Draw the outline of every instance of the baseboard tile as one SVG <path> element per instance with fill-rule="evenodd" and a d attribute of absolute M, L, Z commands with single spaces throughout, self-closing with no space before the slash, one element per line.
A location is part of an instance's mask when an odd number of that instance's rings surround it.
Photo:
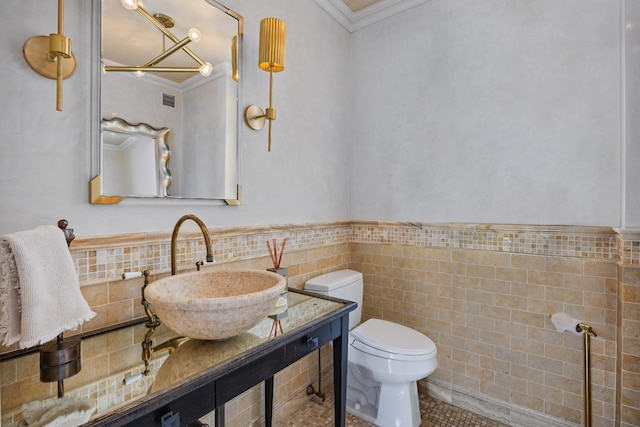
<path fill-rule="evenodd" d="M 515 427 L 580 427 L 580 425 L 569 422 L 538 413 L 525 408 L 508 404 L 508 403 L 482 396 L 441 383 L 434 379 L 426 379 L 418 382 L 419 390 L 426 393 L 430 396 L 485 417 Z"/>

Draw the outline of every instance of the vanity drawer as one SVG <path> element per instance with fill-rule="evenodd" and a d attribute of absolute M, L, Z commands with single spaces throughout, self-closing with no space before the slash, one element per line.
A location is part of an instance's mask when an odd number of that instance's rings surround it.
<path fill-rule="evenodd" d="M 168 395 L 171 402 L 156 407 L 150 410 L 146 410 L 136 409 L 123 411 L 118 416 L 118 410 L 104 417 L 99 417 L 86 424 L 90 426 L 111 426 L 134 427 L 157 427 L 162 425 L 162 418 L 171 414 L 181 421 L 181 425 L 185 425 L 198 419 L 211 411 L 215 408 L 214 401 L 215 392 L 213 383 L 209 383 L 179 396 L 175 390 L 170 391 Z"/>
<path fill-rule="evenodd" d="M 287 366 L 285 362 L 285 349 L 283 347 L 271 353 L 245 365 L 235 371 L 223 376 L 216 381 L 216 406 L 219 406 L 221 402 L 226 402 L 241 394 L 250 388 L 262 382 Z"/>
<path fill-rule="evenodd" d="M 286 347 L 286 364 L 288 365 L 294 362 L 316 350 L 320 347 L 330 342 L 339 335 L 340 320 L 338 319 L 337 324 L 335 321 L 318 328 L 301 338 L 293 342 L 289 343 Z"/>

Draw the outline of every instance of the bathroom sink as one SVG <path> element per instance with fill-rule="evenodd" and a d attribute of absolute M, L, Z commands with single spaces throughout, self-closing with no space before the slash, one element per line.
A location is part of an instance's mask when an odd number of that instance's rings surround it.
<path fill-rule="evenodd" d="M 238 335 L 252 328 L 271 312 L 286 286 L 285 277 L 265 270 L 251 269 L 219 269 L 213 270 L 187 273 L 166 277 L 149 284 L 145 291 L 145 297 L 152 306 L 161 322 L 175 332 L 186 337 L 203 340 L 223 339 Z"/>

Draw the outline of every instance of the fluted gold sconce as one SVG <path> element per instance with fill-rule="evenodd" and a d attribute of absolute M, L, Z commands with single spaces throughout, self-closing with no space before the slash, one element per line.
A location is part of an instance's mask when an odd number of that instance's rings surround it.
<path fill-rule="evenodd" d="M 276 112 L 272 105 L 273 72 L 280 72 L 284 70 L 285 55 L 286 25 L 283 21 L 277 18 L 269 17 L 264 19 L 260 22 L 259 63 L 259 68 L 270 73 L 269 106 L 265 112 L 258 105 L 250 105 L 245 110 L 245 121 L 250 128 L 256 130 L 264 128 L 265 120 L 269 120 L 268 137 L 268 151 L 271 151 L 271 132 L 272 122 L 276 117 Z"/>
<path fill-rule="evenodd" d="M 120 66 L 104 66 L 104 70 L 108 72 L 134 72 L 141 77 L 145 71 L 154 72 L 198 72 L 204 76 L 209 76 L 213 69 L 212 64 L 203 60 L 191 50 L 186 45 L 192 42 L 197 43 L 201 38 L 201 34 L 199 30 L 192 27 L 181 41 L 168 29 L 174 27 L 174 22 L 172 18 L 166 15 L 160 14 L 156 14 L 152 15 L 141 6 L 138 0 L 120 0 L 123 7 L 129 10 L 135 10 L 145 18 L 159 30 L 167 38 L 175 44 L 162 52 L 157 56 L 143 65 L 137 66 L 124 65 Z M 160 67 L 156 65 L 176 52 L 181 49 L 200 65 L 197 67 Z"/>
<path fill-rule="evenodd" d="M 33 36 L 26 41 L 23 47 L 23 55 L 28 65 L 39 74 L 47 78 L 54 79 L 57 81 L 56 88 L 56 109 L 62 112 L 62 92 L 63 80 L 71 76 L 75 72 L 76 66 L 76 59 L 71 50 L 71 40 L 64 35 L 64 0 L 58 0 L 58 32 L 50 34 L 49 36 Z"/>

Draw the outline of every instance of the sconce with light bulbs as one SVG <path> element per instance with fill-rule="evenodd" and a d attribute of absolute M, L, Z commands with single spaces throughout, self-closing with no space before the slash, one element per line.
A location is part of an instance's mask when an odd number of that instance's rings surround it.
<path fill-rule="evenodd" d="M 180 40 L 168 29 L 173 27 L 175 23 L 172 18 L 166 15 L 158 13 L 152 15 L 146 10 L 142 6 L 138 0 L 121 0 L 122 6 L 129 10 L 135 10 L 145 18 L 152 24 L 167 38 L 175 44 L 169 48 L 164 50 L 157 56 L 143 65 L 139 66 L 121 65 L 123 66 L 104 66 L 104 71 L 109 72 L 133 72 L 140 77 L 146 72 L 198 72 L 203 76 L 209 76 L 213 69 L 212 64 L 203 60 L 186 46 L 191 42 L 198 43 L 201 39 L 201 34 L 198 29 L 192 28 L 187 32 L 187 36 Z M 156 65 L 179 50 L 182 50 L 199 64 L 197 67 L 160 67 Z"/>
<path fill-rule="evenodd" d="M 269 107 L 264 111 L 258 105 L 250 105 L 245 109 L 244 116 L 246 124 L 253 130 L 259 130 L 263 128 L 266 120 L 269 120 L 268 135 L 268 151 L 271 152 L 271 136 L 272 122 L 276 117 L 276 112 L 272 104 L 273 82 L 273 73 L 284 71 L 286 32 L 286 26 L 285 22 L 277 18 L 267 17 L 260 22 L 259 56 L 258 61 L 259 68 L 270 73 L 269 102 Z"/>
<path fill-rule="evenodd" d="M 76 60 L 75 56 L 71 50 L 71 40 L 64 35 L 64 0 L 58 0 L 58 32 L 50 34 L 49 36 L 33 36 L 26 41 L 23 47 L 23 55 L 28 65 L 36 72 L 42 76 L 56 80 L 56 109 L 62 112 L 62 104 L 63 80 L 71 76 L 75 72 L 76 66 Z"/>

